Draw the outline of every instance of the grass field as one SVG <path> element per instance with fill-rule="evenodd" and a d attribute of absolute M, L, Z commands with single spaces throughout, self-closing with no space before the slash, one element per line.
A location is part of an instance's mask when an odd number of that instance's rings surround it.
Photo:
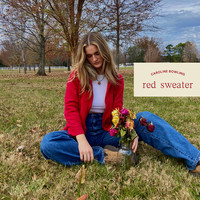
<path fill-rule="evenodd" d="M 81 166 L 66 167 L 56 163 L 44 159 L 40 153 L 40 143 L 43 136 L 49 132 L 62 129 L 65 125 L 65 121 L 63 113 L 64 97 L 66 84 L 69 74 L 68 72 L 62 70 L 60 71 L 54 71 L 46 77 L 35 76 L 33 72 L 30 72 L 26 75 L 18 75 L 17 71 L 13 72 L 4 71 L 0 71 L 0 199 L 31 199 L 74 200 L 84 194 L 89 194 L 89 200 L 106 200 L 158 199 L 178 199 L 182 200 L 189 199 L 200 199 L 200 179 L 189 174 L 183 161 L 167 157 L 158 151 L 141 142 L 138 149 L 139 164 L 126 171 L 121 167 L 108 164 L 100 165 L 96 163 L 92 164 L 85 164 L 86 170 L 85 184 L 77 183 L 76 176 Z M 173 126 L 186 137 L 191 143 L 200 149 L 200 98 L 155 98 L 133 98 L 133 70 L 129 68 L 120 70 L 125 80 L 124 107 L 132 108 L 137 112 L 147 110 L 156 114 L 163 118 Z"/>

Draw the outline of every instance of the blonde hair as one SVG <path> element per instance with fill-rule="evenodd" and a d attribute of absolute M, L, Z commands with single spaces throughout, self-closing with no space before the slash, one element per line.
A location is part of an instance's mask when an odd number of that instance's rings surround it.
<path fill-rule="evenodd" d="M 103 61 L 102 72 L 111 84 L 116 85 L 119 78 L 119 75 L 116 69 L 116 65 L 115 64 L 110 50 L 106 41 L 103 36 L 99 33 L 95 32 L 89 32 L 83 37 L 78 46 L 76 58 L 75 63 L 76 61 L 75 67 L 76 65 L 75 71 L 77 75 L 81 85 L 81 93 L 82 93 L 87 90 L 90 94 L 91 97 L 92 92 L 92 88 L 89 82 L 89 80 L 96 80 L 98 74 L 96 70 L 88 61 L 86 57 L 85 48 L 85 47 L 90 45 L 94 45 L 97 47 L 100 54 L 103 59 Z"/>

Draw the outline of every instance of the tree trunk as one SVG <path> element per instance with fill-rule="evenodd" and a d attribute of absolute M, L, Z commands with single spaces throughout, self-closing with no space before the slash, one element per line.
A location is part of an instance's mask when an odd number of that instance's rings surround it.
<path fill-rule="evenodd" d="M 69 57 L 67 60 L 67 63 L 68 71 L 70 71 L 71 61 Z"/>
<path fill-rule="evenodd" d="M 119 36 L 120 28 L 119 19 L 120 21 L 119 16 L 119 2 L 120 1 L 116 0 L 117 14 L 116 12 L 117 16 L 117 34 L 116 49 L 116 63 L 118 71 L 119 69 L 119 64 L 120 56 L 119 53 L 120 55 L 119 50 L 119 39 L 120 41 Z"/>
<path fill-rule="evenodd" d="M 49 64 L 49 73 L 51 73 L 51 66 Z"/>
<path fill-rule="evenodd" d="M 74 67 L 75 61 L 75 50 L 76 49 L 72 48 L 71 53 L 71 66 Z"/>
<path fill-rule="evenodd" d="M 39 33 L 40 39 L 40 61 L 39 68 L 37 74 L 38 75 L 42 76 L 46 76 L 45 69 L 45 62 L 46 46 L 46 39 L 44 35 L 45 35 L 45 22 L 44 18 L 45 18 L 44 10 L 43 9 L 40 16 L 37 16 L 41 19 L 40 20 L 37 25 L 38 25 L 40 34 Z M 41 4 L 42 6 L 44 1 L 43 0 L 41 2 Z M 44 9 L 44 7 L 42 8 Z"/>
<path fill-rule="evenodd" d="M 18 73 L 20 73 L 20 65 L 18 65 Z"/>
<path fill-rule="evenodd" d="M 27 72 L 27 67 L 25 63 L 24 68 L 24 74 L 28 73 Z"/>
<path fill-rule="evenodd" d="M 42 76 L 46 76 L 45 69 L 45 48 L 46 44 L 45 37 L 44 38 L 42 34 L 41 36 L 40 51 L 40 59 L 39 68 L 37 74 L 38 75 Z"/>
<path fill-rule="evenodd" d="M 22 45 L 22 57 L 24 69 L 24 74 L 28 73 L 27 72 L 27 68 L 26 63 L 24 49 Z"/>

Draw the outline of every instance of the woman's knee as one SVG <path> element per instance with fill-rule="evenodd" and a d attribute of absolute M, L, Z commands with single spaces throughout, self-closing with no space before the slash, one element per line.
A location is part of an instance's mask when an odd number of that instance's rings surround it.
<path fill-rule="evenodd" d="M 49 140 L 47 135 L 45 135 L 42 140 L 41 142 L 40 149 L 41 152 L 43 156 L 47 159 L 48 159 L 48 156 L 47 155 L 49 151 L 49 145 L 50 147 L 49 143 Z"/>
<path fill-rule="evenodd" d="M 52 141 L 56 139 L 55 138 L 56 132 L 51 132 L 47 134 L 43 137 L 43 138 L 41 142 L 40 148 L 41 152 L 44 156 L 46 159 L 47 157 L 47 156 L 52 149 Z"/>

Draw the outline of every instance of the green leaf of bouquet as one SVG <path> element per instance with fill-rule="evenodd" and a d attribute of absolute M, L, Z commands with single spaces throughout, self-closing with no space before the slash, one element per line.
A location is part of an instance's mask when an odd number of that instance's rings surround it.
<path fill-rule="evenodd" d="M 124 137 L 126 135 L 126 131 L 122 129 L 120 131 L 121 137 Z"/>

